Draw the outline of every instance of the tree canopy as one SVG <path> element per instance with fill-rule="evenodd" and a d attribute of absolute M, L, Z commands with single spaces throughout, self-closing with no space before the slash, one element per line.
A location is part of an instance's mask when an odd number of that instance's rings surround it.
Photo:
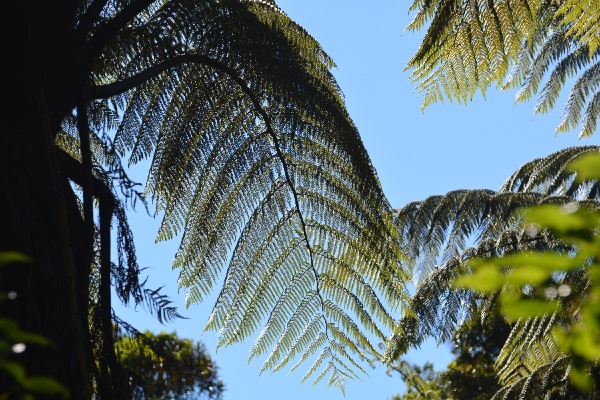
<path fill-rule="evenodd" d="M 11 68 L 6 97 L 11 98 L 5 130 L 0 184 L 9 195 L 0 197 L 2 248 L 19 251 L 32 257 L 32 268 L 24 274 L 8 273 L 2 279 L 3 287 L 32 296 L 21 296 L 7 311 L 27 329 L 48 337 L 55 345 L 47 352 L 27 351 L 24 357 L 40 373 L 51 371 L 78 398 L 90 398 L 94 386 L 100 398 L 126 398 L 129 388 L 114 350 L 113 323 L 121 323 L 112 313 L 112 287 L 121 302 L 142 305 L 162 321 L 177 319 L 180 314 L 158 289 L 147 288 L 137 261 L 133 236 L 126 219 L 130 206 L 147 205 L 163 219 L 157 240 L 182 237 L 174 266 L 180 270 L 179 284 L 188 294 L 188 304 L 202 301 L 211 290 L 222 288 L 206 328 L 218 331 L 221 346 L 256 336 L 251 357 L 266 356 L 264 369 L 279 370 L 298 355 L 302 365 L 310 359 L 306 380 L 314 373 L 318 382 L 329 372 L 329 384 L 341 387 L 362 371 L 363 348 L 375 351 L 367 332 L 381 341 L 395 325 L 394 313 L 406 297 L 402 257 L 389 205 L 357 131 L 344 106 L 342 95 L 330 71 L 334 64 L 315 39 L 280 10 L 273 1 L 249 0 L 101 0 L 93 1 L 69 0 L 57 6 L 31 1 L 16 4 L 8 29 L 23 41 L 11 44 L 6 57 L 18 60 Z M 141 187 L 127 176 L 126 165 L 148 161 L 148 178 Z M 112 260 L 111 224 L 115 225 L 117 256 Z"/>
<path fill-rule="evenodd" d="M 122 303 L 142 305 L 163 322 L 181 317 L 161 290 L 146 287 L 127 220 L 128 208 L 142 204 L 162 219 L 156 240 L 182 239 L 174 262 L 189 305 L 204 300 L 213 289 L 220 291 L 206 328 L 218 332 L 219 347 L 255 337 L 250 358 L 265 357 L 263 370 L 279 371 L 293 361 L 292 370 L 309 363 L 305 377 L 344 389 L 345 382 L 365 372 L 366 352 L 392 360 L 433 333 L 448 339 L 458 323 L 456 311 L 471 312 L 488 297 L 449 286 L 469 259 L 542 249 L 562 256 L 575 250 L 572 243 L 549 229 L 529 235 L 517 207 L 544 204 L 596 206 L 598 194 L 597 181 L 580 182 L 565 166 L 578 154 L 598 151 L 597 147 L 568 149 L 523 166 L 497 194 L 489 191 L 458 191 L 413 203 L 394 212 L 387 200 L 355 126 L 345 108 L 342 93 L 330 71 L 334 63 L 317 41 L 270 0 L 70 0 L 54 4 L 30 0 L 16 3 L 5 28 L 17 39 L 6 47 L 10 79 L 6 82 L 7 112 L 0 149 L 0 222 L 0 250 L 16 250 L 32 258 L 31 269 L 6 269 L 0 282 L 2 291 L 28 294 L 0 307 L 25 330 L 41 334 L 54 344 L 47 349 L 28 349 L 21 358 L 34 374 L 50 375 L 68 388 L 73 398 L 129 398 L 135 388 L 126 380 L 125 359 L 117 358 L 113 326 L 127 326 L 111 310 L 113 289 Z M 582 137 L 594 132 L 598 116 L 597 9 L 594 2 L 514 0 L 484 2 L 415 0 L 411 8 L 417 14 L 409 29 L 428 27 L 421 47 L 407 65 L 426 105 L 445 97 L 464 102 L 493 85 L 519 89 L 517 100 L 539 95 L 536 113 L 552 108 L 566 82 L 573 83 L 558 132 L 581 126 Z M 580 359 L 564 357 L 545 332 L 557 320 L 544 316 L 516 324 L 508 349 L 525 336 L 534 351 L 521 357 L 552 368 L 532 368 L 526 375 L 505 374 L 511 390 L 525 388 L 545 371 L 563 372 Z M 148 163 L 147 180 L 141 186 L 128 177 L 126 165 Z M 412 300 L 405 287 L 414 266 L 423 279 Z M 388 341 L 388 351 L 382 356 L 373 340 Z M 465 247 L 472 234 L 480 235 L 473 250 Z M 116 258 L 112 251 L 111 225 L 115 226 Z M 593 282 L 586 268 L 578 282 Z M 512 358 L 503 358 L 514 372 Z M 553 285 L 565 278 L 552 276 Z"/>
<path fill-rule="evenodd" d="M 115 345 L 118 359 L 128 373 L 133 390 L 133 399 L 162 399 L 167 397 L 175 400 L 196 399 L 219 399 L 225 390 L 225 386 L 218 376 L 216 366 L 209 355 L 203 344 L 187 339 L 178 337 L 175 332 L 170 333 L 162 332 L 155 334 L 149 331 L 141 333 L 137 332 L 133 335 L 120 333 Z"/>
<path fill-rule="evenodd" d="M 412 345 L 431 335 L 442 341 L 451 339 L 463 320 L 472 321 L 475 316 L 489 317 L 491 311 L 482 305 L 500 302 L 503 316 L 511 322 L 512 330 L 494 361 L 496 378 L 501 385 L 492 398 L 551 398 L 555 396 L 574 398 L 594 398 L 597 394 L 597 314 L 592 310 L 595 306 L 597 260 L 593 254 L 596 248 L 598 196 L 597 146 L 569 148 L 525 164 L 509 178 L 499 192 L 481 190 L 452 192 L 410 204 L 397 211 L 397 222 L 407 254 L 417 268 L 420 284 L 386 354 L 389 360 L 395 360 Z M 516 100 L 527 100 L 540 93 L 534 112 L 546 112 L 554 106 L 563 87 L 572 85 L 557 131 L 562 132 L 580 126 L 580 137 L 594 134 L 598 117 L 597 52 L 597 6 L 589 2 L 498 1 L 483 3 L 461 1 L 425 2 L 416 0 L 410 9 L 417 13 L 409 29 L 427 29 L 423 42 L 407 66 L 424 97 L 423 107 L 445 98 L 467 103 L 479 89 L 484 96 L 491 85 L 504 89 L 518 88 Z"/>

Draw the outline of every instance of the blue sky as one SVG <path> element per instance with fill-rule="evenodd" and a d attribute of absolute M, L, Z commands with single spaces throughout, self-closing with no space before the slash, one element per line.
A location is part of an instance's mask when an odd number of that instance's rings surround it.
<path fill-rule="evenodd" d="M 348 109 L 360 132 L 390 202 L 395 207 L 401 207 L 408 202 L 457 189 L 499 188 L 507 177 L 523 163 L 566 147 L 581 144 L 598 144 L 598 139 L 578 140 L 576 132 L 555 136 L 554 132 L 564 100 L 557 103 L 559 108 L 549 115 L 532 115 L 534 102 L 514 104 L 514 92 L 489 91 L 485 100 L 480 94 L 465 106 L 448 102 L 432 105 L 422 112 L 420 95 L 415 91 L 404 66 L 419 44 L 420 35 L 403 31 L 412 18 L 408 13 L 409 2 L 386 0 L 359 1 L 355 0 L 281 0 L 277 3 L 291 17 L 307 29 L 321 44 L 337 63 L 334 73 L 345 95 Z M 177 246 L 176 242 L 153 243 L 159 223 L 138 210 L 131 218 L 140 263 L 149 275 L 148 287 L 165 286 L 165 290 L 188 319 L 162 326 L 143 310 L 134 310 L 115 305 L 117 314 L 139 329 L 176 331 L 181 336 L 203 341 L 220 368 L 220 374 L 228 389 L 224 396 L 226 400 L 249 399 L 344 399 L 337 389 L 327 389 L 325 382 L 313 387 L 310 382 L 299 384 L 304 371 L 286 376 L 286 372 L 259 374 L 261 361 L 247 362 L 251 341 L 215 351 L 216 333 L 212 332 L 201 334 L 217 293 L 202 304 L 185 309 L 184 294 L 177 292 L 177 272 L 171 271 L 170 265 Z M 383 366 L 369 371 L 370 376 L 348 384 L 345 399 L 386 399 L 403 390 L 399 376 L 388 377 Z M 436 369 L 443 369 L 450 359 L 448 346 L 429 343 L 420 349 L 412 351 L 405 357 L 410 361 L 422 364 L 428 360 L 434 362 Z"/>

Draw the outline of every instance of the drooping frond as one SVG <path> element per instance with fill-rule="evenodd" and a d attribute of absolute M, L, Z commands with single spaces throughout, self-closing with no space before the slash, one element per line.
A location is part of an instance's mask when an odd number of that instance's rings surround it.
<path fill-rule="evenodd" d="M 549 195 L 564 195 L 581 199 L 598 199 L 598 188 L 597 184 L 586 182 L 574 181 L 575 174 L 567 169 L 567 165 L 577 157 L 587 153 L 600 151 L 600 146 L 574 146 L 556 152 L 544 157 L 533 160 L 523 165 L 509 177 L 500 189 L 501 192 L 536 192 L 545 193 Z"/>
<path fill-rule="evenodd" d="M 151 165 L 146 190 L 163 216 L 158 241 L 181 235 L 181 244 L 173 265 L 180 270 L 180 287 L 186 289 L 188 305 L 202 301 L 224 275 L 224 283 L 206 327 L 218 331 L 219 345 L 227 345 L 247 339 L 261 329 L 250 357 L 266 356 L 265 369 L 278 370 L 293 362 L 317 358 L 310 374 L 324 367 L 317 380 L 330 371 L 329 385 L 340 386 L 358 370 L 362 348 L 373 348 L 365 331 L 382 341 L 395 324 L 391 314 L 405 299 L 405 273 L 400 267 L 401 254 L 389 206 L 355 127 L 344 108 L 341 92 L 329 70 L 334 64 L 312 37 L 285 15 L 272 1 L 197 1 L 180 0 L 156 7 L 127 27 L 139 33 L 131 36 L 125 32 L 111 43 L 97 75 L 95 97 L 106 99 L 123 113 L 114 141 L 116 150 L 134 163 L 149 158 Z M 129 37 L 143 38 L 134 43 Z"/>
<path fill-rule="evenodd" d="M 497 193 L 489 190 L 472 190 L 454 191 L 442 196 L 433 196 L 420 202 L 413 202 L 395 212 L 395 222 L 403 239 L 402 246 L 408 258 L 406 262 L 416 282 L 416 290 L 394 335 L 389 339 L 386 359 L 393 359 L 407 350 L 411 346 L 418 345 L 429 337 L 435 337 L 441 342 L 450 339 L 453 331 L 464 316 L 470 313 L 480 298 L 467 291 L 452 289 L 451 283 L 463 270 L 466 260 L 472 257 L 495 257 L 526 249 L 568 251 L 564 244 L 545 232 L 538 232 L 534 237 L 522 226 L 518 209 L 539 204 L 565 204 L 576 200 L 591 207 L 598 208 L 598 193 L 597 182 L 575 183 L 573 172 L 567 171 L 567 166 L 577 155 L 600 151 L 596 145 L 569 148 L 532 161 L 522 166 L 511 176 Z"/>
<path fill-rule="evenodd" d="M 559 396 L 567 399 L 570 386 L 567 376 L 570 359 L 558 347 L 552 336 L 555 315 L 542 318 L 533 319 L 518 322 L 513 328 L 509 337 L 496 361 L 496 367 L 499 379 L 503 387 L 493 398 L 517 398 L 521 399 L 536 398 L 555 398 Z"/>
<path fill-rule="evenodd" d="M 414 276 L 418 282 L 427 277 L 435 270 L 436 266 L 462 254 L 468 244 L 469 240 L 480 241 L 484 239 L 497 239 L 506 228 L 518 225 L 519 217 L 515 211 L 523 207 L 546 203 L 565 203 L 573 200 L 569 197 L 550 197 L 543 193 L 531 192 L 494 192 L 490 190 L 461 190 L 450 192 L 443 196 L 432 196 L 420 202 L 414 202 L 397 211 L 395 220 L 403 238 L 403 250 L 409 258 L 407 262 L 414 270 Z"/>
<path fill-rule="evenodd" d="M 595 130 L 598 117 L 597 94 L 599 90 L 597 61 L 599 53 L 598 24 L 598 6 L 595 1 L 583 1 L 544 2 L 537 0 L 513 0 L 491 1 L 450 0 L 433 2 L 414 1 L 411 10 L 416 11 L 415 19 L 407 28 L 413 30 L 421 29 L 428 21 L 429 25 L 420 47 L 408 63 L 406 68 L 412 70 L 411 77 L 424 97 L 423 107 L 446 98 L 455 99 L 460 103 L 470 100 L 479 89 L 485 97 L 486 90 L 493 85 L 503 88 L 518 88 L 516 101 L 530 100 L 538 92 L 540 97 L 534 109 L 536 113 L 544 113 L 553 108 L 560 93 L 567 83 L 573 83 L 557 132 L 564 132 L 581 124 L 580 137 L 590 136 Z"/>

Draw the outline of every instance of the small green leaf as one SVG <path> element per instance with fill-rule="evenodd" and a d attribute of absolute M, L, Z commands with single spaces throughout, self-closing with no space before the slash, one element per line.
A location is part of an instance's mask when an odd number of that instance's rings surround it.
<path fill-rule="evenodd" d="M 522 266 L 526 266 L 533 269 L 542 269 L 548 271 L 567 271 L 571 269 L 579 267 L 586 262 L 587 257 L 583 257 L 578 254 L 573 257 L 568 257 L 564 255 L 551 252 L 543 252 L 525 253 L 523 252 L 508 256 L 498 259 L 505 265 Z"/>
<path fill-rule="evenodd" d="M 532 299 L 524 299 L 513 293 L 509 294 L 504 292 L 501 297 L 502 311 L 508 319 L 515 320 L 522 318 L 527 318 L 537 316 L 541 316 L 553 313 L 557 311 L 559 306 L 558 302 Z"/>
<path fill-rule="evenodd" d="M 3 265 L 11 263 L 30 263 L 31 259 L 27 256 L 21 253 L 13 251 L 4 251 L 0 252 L 0 265 Z"/>
<path fill-rule="evenodd" d="M 568 164 L 567 168 L 572 171 L 577 173 L 576 180 L 579 182 L 589 180 L 600 180 L 600 154 L 596 153 L 587 153 L 577 158 Z"/>
<path fill-rule="evenodd" d="M 567 211 L 563 208 L 555 205 L 543 205 L 540 206 L 528 208 L 525 214 L 526 222 L 534 223 L 559 233 L 567 233 L 583 231 L 587 232 L 592 230 L 600 224 L 600 219 L 598 214 L 583 208 L 579 208 L 574 212 Z"/>
<path fill-rule="evenodd" d="M 506 281 L 511 284 L 517 286 L 521 286 L 527 284 L 537 284 L 542 283 L 547 280 L 551 277 L 551 270 L 543 266 L 526 264 L 514 268 L 512 272 L 507 276 Z"/>
<path fill-rule="evenodd" d="M 26 372 L 24 368 L 21 364 L 11 361 L 3 361 L 0 365 L 0 370 L 4 371 L 13 378 L 16 382 L 20 384 L 25 378 Z"/>
<path fill-rule="evenodd" d="M 572 367 L 569 373 L 569 377 L 572 383 L 583 392 L 588 392 L 593 388 L 593 383 L 589 371 L 583 370 L 577 369 L 579 368 Z"/>
<path fill-rule="evenodd" d="M 20 329 L 17 323 L 13 320 L 6 318 L 0 318 L 0 331 L 4 333 L 4 337 L 9 340 L 15 343 L 20 342 L 45 346 L 49 344 L 49 340 L 44 337 L 37 334 L 27 332 Z"/>
<path fill-rule="evenodd" d="M 36 376 L 25 379 L 22 383 L 23 388 L 29 391 L 42 394 L 53 395 L 61 395 L 64 397 L 68 397 L 68 392 L 66 388 L 62 385 L 53 379 L 48 377 Z"/>
<path fill-rule="evenodd" d="M 594 360 L 600 358 L 600 346 L 596 342 L 596 338 L 592 331 L 588 329 L 582 329 L 580 328 L 577 332 L 573 333 L 573 339 L 571 343 L 572 352 L 583 357 L 589 360 Z"/>
<path fill-rule="evenodd" d="M 476 267 L 471 275 L 465 275 L 461 276 L 453 282 L 453 287 L 458 288 L 466 288 L 485 293 L 493 292 L 499 289 L 504 282 L 504 277 L 501 273 L 498 266 L 493 263 L 483 263 L 476 266 Z"/>

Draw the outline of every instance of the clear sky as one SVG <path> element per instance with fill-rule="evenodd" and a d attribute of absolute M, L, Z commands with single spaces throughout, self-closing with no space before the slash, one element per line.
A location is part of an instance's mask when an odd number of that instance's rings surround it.
<path fill-rule="evenodd" d="M 401 207 L 408 202 L 457 189 L 498 189 L 510 174 L 527 161 L 573 145 L 598 144 L 597 138 L 579 141 L 576 132 L 555 136 L 554 132 L 564 100 L 557 103 L 559 108 L 550 115 L 532 115 L 534 102 L 514 104 L 514 92 L 489 91 L 485 100 L 480 94 L 466 106 L 448 102 L 432 105 L 422 112 L 420 98 L 403 67 L 419 44 L 420 35 L 403 31 L 413 17 L 408 12 L 409 2 L 394 0 L 281 0 L 277 3 L 291 17 L 307 29 L 321 44 L 337 63 L 334 73 L 345 95 L 348 109 L 360 132 L 390 202 L 395 207 Z M 202 332 L 214 300 L 214 296 L 202 304 L 185 309 L 183 293 L 177 294 L 177 274 L 169 268 L 177 246 L 175 241 L 153 244 L 159 222 L 138 211 L 131 219 L 140 265 L 147 268 L 149 287 L 163 286 L 187 319 L 162 326 L 143 310 L 135 311 L 115 305 L 115 313 L 139 329 L 176 331 L 180 336 L 203 341 L 220 369 L 220 374 L 227 387 L 224 398 L 228 400 L 249 399 L 275 400 L 326 399 L 343 399 L 342 393 L 333 388 L 328 390 L 325 381 L 313 388 L 310 381 L 300 385 L 300 379 L 309 365 L 290 375 L 285 372 L 259 374 L 260 360 L 247 363 L 251 341 L 215 351 L 216 332 Z M 369 371 L 369 376 L 348 384 L 345 399 L 386 399 L 403 390 L 399 376 L 388 377 L 383 366 Z M 408 361 L 421 364 L 428 360 L 434 362 L 436 369 L 443 369 L 451 358 L 447 345 L 436 346 L 433 342 L 405 356 Z"/>

